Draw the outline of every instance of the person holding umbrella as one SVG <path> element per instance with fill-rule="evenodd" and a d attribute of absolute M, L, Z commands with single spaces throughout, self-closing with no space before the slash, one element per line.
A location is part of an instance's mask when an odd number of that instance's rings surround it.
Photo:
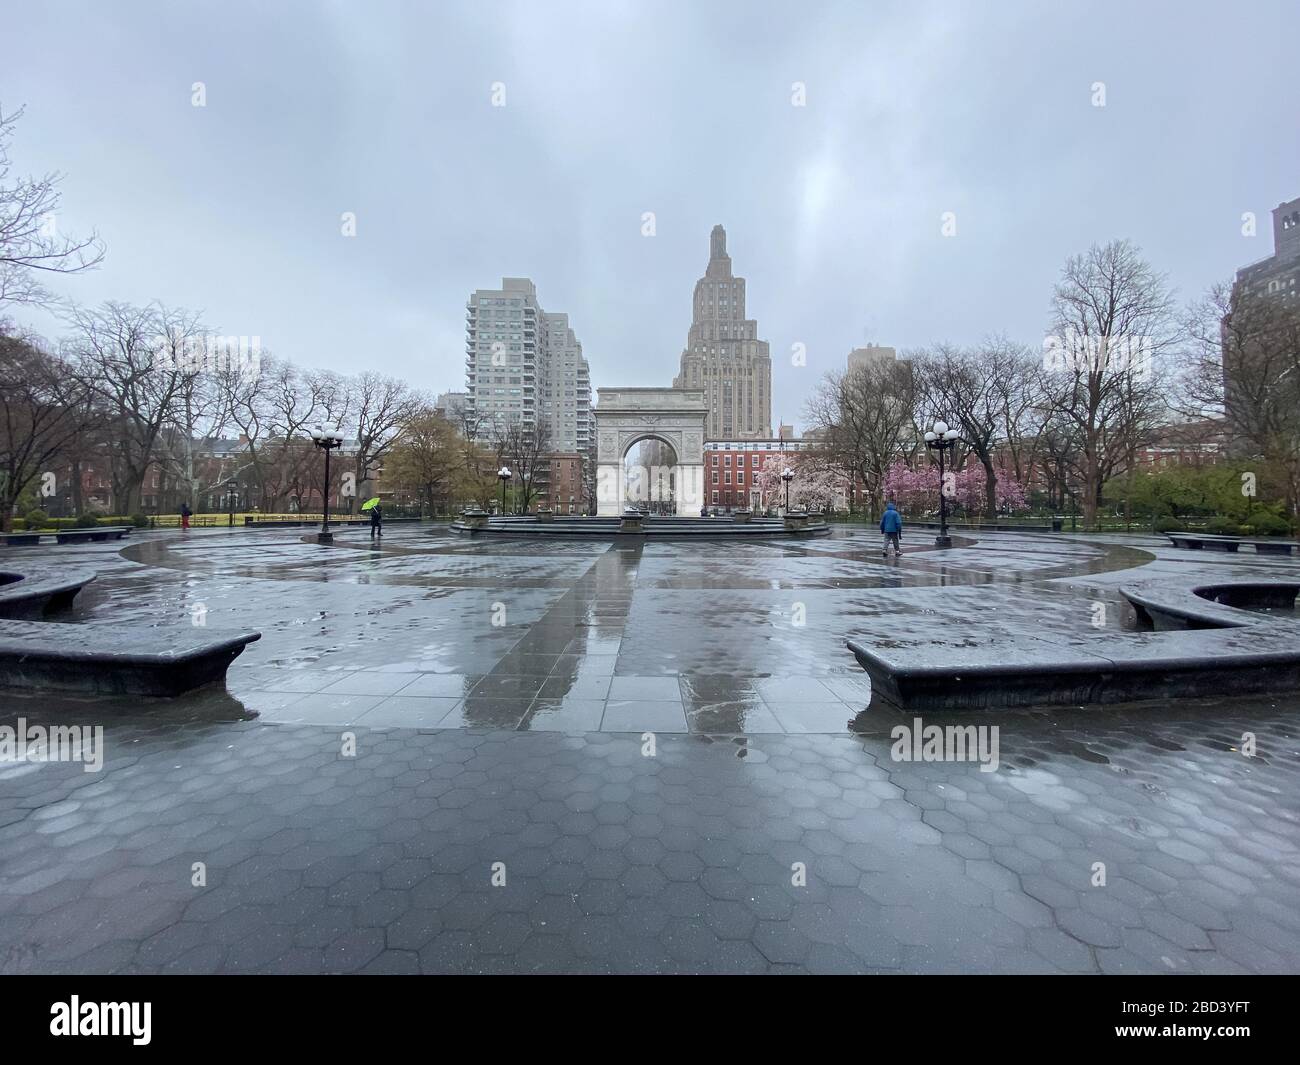
<path fill-rule="evenodd" d="M 362 512 L 369 512 L 371 521 L 370 528 L 370 534 L 372 542 L 377 538 L 382 542 L 382 524 L 383 520 L 379 497 L 373 497 L 361 505 Z"/>

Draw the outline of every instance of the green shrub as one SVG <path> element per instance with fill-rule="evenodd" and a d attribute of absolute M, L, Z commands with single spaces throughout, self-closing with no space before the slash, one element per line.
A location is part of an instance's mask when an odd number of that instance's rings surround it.
<path fill-rule="evenodd" d="M 1154 530 L 1159 533 L 1172 532 L 1181 532 L 1186 530 L 1186 526 L 1183 522 L 1176 518 L 1170 517 L 1163 517 L 1156 520 L 1154 524 Z"/>
<path fill-rule="evenodd" d="M 26 530 L 27 526 L 25 518 L 14 518 L 12 521 L 12 529 L 15 531 L 21 531 Z"/>
<path fill-rule="evenodd" d="M 1237 530 L 1236 524 L 1228 518 L 1221 515 L 1214 515 L 1207 519 L 1203 527 L 1204 533 L 1220 535 L 1234 535 Z"/>
<path fill-rule="evenodd" d="M 1269 510 L 1261 508 L 1251 512 L 1246 519 L 1245 524 L 1250 530 L 1252 535 L 1271 536 L 1283 536 L 1290 533 L 1290 525 L 1285 518 Z"/>
<path fill-rule="evenodd" d="M 38 508 L 34 508 L 26 513 L 26 527 L 30 529 L 39 529 L 47 527 L 49 520 L 48 512 Z"/>
<path fill-rule="evenodd" d="M 76 518 L 74 524 L 74 528 L 92 528 L 98 526 L 98 519 L 93 513 L 83 513 Z"/>
<path fill-rule="evenodd" d="M 149 524 L 149 519 L 147 515 L 140 512 L 130 515 L 130 522 L 137 528 L 147 528 Z"/>

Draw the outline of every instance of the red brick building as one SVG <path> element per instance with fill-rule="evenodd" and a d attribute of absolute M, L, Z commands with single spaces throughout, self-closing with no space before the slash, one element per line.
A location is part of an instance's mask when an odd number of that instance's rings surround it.
<path fill-rule="evenodd" d="M 547 457 L 549 468 L 549 477 L 539 493 L 539 505 L 548 506 L 556 515 L 583 514 L 587 511 L 583 472 L 583 457 L 580 452 L 553 454 Z"/>
<path fill-rule="evenodd" d="M 754 440 L 708 441 L 704 446 L 705 506 L 725 510 L 745 509 L 760 510 L 767 506 L 780 506 L 784 500 L 776 498 L 763 499 L 758 484 L 758 475 L 769 456 L 793 461 L 800 452 L 815 447 L 816 441 L 770 438 Z"/>

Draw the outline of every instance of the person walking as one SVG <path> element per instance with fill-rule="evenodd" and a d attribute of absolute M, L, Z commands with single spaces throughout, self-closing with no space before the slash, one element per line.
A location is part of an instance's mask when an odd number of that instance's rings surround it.
<path fill-rule="evenodd" d="M 371 520 L 370 529 L 370 535 L 372 542 L 377 539 L 382 541 L 383 518 L 380 504 L 376 503 L 369 511 Z"/>
<path fill-rule="evenodd" d="M 896 558 L 901 554 L 900 544 L 901 540 L 902 522 L 901 516 L 895 507 L 894 503 L 889 501 L 880 523 L 880 529 L 884 536 L 884 542 L 882 556 L 887 558 L 891 545 Z"/>
<path fill-rule="evenodd" d="M 190 529 L 190 519 L 192 512 L 187 502 L 183 502 L 180 507 L 181 527 L 183 531 Z"/>

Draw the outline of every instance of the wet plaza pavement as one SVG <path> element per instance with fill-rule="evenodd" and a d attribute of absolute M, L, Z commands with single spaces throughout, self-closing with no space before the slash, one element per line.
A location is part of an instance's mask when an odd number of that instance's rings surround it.
<path fill-rule="evenodd" d="M 142 534 L 135 543 L 42 549 L 39 555 L 97 569 L 71 620 L 88 624 L 258 629 L 264 637 L 232 665 L 227 691 L 139 705 L 8 697 L 0 718 L 104 723 L 106 756 L 101 773 L 70 763 L 0 764 L 0 972 L 284 971 L 657 972 L 879 971 L 1280 972 L 1300 967 L 1300 756 L 1293 696 L 1121 707 L 987 712 L 977 719 L 1001 731 L 996 772 L 972 762 L 894 760 L 890 729 L 912 718 L 871 703 L 870 687 L 844 641 L 917 639 L 932 631 L 978 639 L 1081 635 L 1126 624 L 1119 585 L 1196 572 L 1294 578 L 1300 560 L 1182 556 L 1151 538 L 981 535 L 942 553 L 912 546 L 901 561 L 880 559 L 878 536 L 845 530 L 815 542 L 473 542 L 428 528 L 393 529 L 380 550 L 351 530 L 326 549 L 281 531 Z"/>

